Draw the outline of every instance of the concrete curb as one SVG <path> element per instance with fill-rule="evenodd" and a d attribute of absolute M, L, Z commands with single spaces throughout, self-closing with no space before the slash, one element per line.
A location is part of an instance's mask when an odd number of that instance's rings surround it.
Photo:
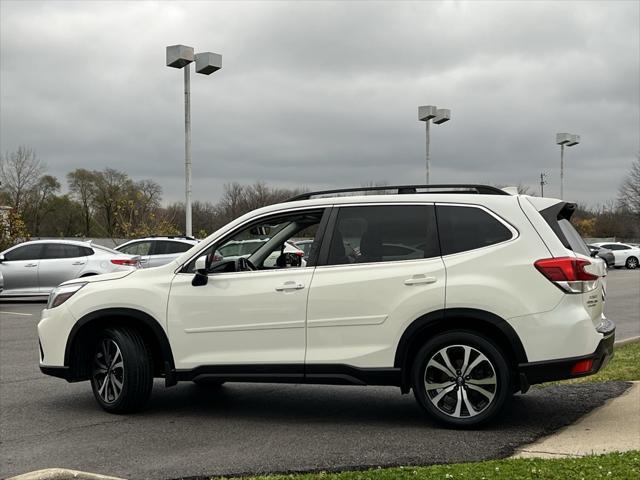
<path fill-rule="evenodd" d="M 66 469 L 58 468 L 51 468 L 30 472 L 9 478 L 6 480 L 125 480 L 121 478 Z"/>
<path fill-rule="evenodd" d="M 640 341 L 640 336 L 636 336 L 634 337 L 633 337 L 616 341 L 614 343 L 615 346 L 621 346 L 632 343 Z"/>
<path fill-rule="evenodd" d="M 632 382 L 632 387 L 620 396 L 610 399 L 602 406 L 594 410 L 574 423 L 531 444 L 517 448 L 512 458 L 549 458 L 580 457 L 590 455 L 636 450 L 640 450 L 640 385 L 640 381 Z"/>

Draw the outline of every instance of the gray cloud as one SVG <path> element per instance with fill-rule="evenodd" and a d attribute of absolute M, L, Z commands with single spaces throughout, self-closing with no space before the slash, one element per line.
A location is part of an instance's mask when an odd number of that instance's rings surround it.
<path fill-rule="evenodd" d="M 286 186 L 325 187 L 355 185 L 376 179 L 396 183 L 420 181 L 424 176 L 424 125 L 416 120 L 418 104 L 432 103 L 452 109 L 452 122 L 432 128 L 433 181 L 536 185 L 540 171 L 549 173 L 549 194 L 558 194 L 559 151 L 553 142 L 557 131 L 580 133 L 583 142 L 567 151 L 566 196 L 591 205 L 613 198 L 640 146 L 640 11 L 638 2 L 221 2 L 1 2 L 0 7 L 0 142 L 4 152 L 24 143 L 36 149 L 51 173 L 60 177 L 76 167 L 123 169 L 135 178 L 153 178 L 163 186 L 166 202 L 183 198 L 183 125 L 181 72 L 164 67 L 164 46 L 182 43 L 223 54 L 223 69 L 211 76 L 192 75 L 193 107 L 194 195 L 196 199 L 216 201 L 225 182 L 262 180 Z"/>

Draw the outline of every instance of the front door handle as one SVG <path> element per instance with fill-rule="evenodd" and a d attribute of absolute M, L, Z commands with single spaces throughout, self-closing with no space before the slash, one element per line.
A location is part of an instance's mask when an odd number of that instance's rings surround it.
<path fill-rule="evenodd" d="M 435 277 L 429 277 L 423 274 L 419 274 L 421 275 L 416 275 L 404 281 L 404 284 L 410 286 L 414 285 L 429 284 L 435 283 L 438 279 Z"/>
<path fill-rule="evenodd" d="M 279 292 L 284 291 L 299 290 L 304 288 L 304 284 L 297 282 L 292 281 L 288 281 L 275 288 L 275 290 Z"/>
<path fill-rule="evenodd" d="M 25 267 L 37 267 L 37 263 L 29 263 L 31 264 L 26 264 Z"/>

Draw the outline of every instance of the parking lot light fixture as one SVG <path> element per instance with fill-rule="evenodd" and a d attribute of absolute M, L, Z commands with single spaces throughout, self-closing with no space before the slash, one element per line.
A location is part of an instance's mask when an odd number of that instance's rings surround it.
<path fill-rule="evenodd" d="M 451 117 L 451 111 L 448 109 L 438 109 L 436 106 L 430 105 L 418 107 L 418 121 L 425 121 L 426 137 L 426 185 L 430 184 L 430 126 L 431 120 L 435 124 L 441 124 L 447 122 Z"/>
<path fill-rule="evenodd" d="M 560 146 L 560 198 L 564 200 L 564 150 L 565 146 L 569 147 L 574 146 L 580 143 L 580 136 L 578 135 L 567 133 L 556 133 L 556 144 Z"/>
<path fill-rule="evenodd" d="M 191 183 L 192 172 L 191 149 L 191 124 L 190 101 L 190 64 L 195 61 L 196 65 L 196 72 L 201 74 L 208 75 L 218 70 L 222 67 L 222 56 L 212 52 L 206 52 L 194 54 L 194 48 L 183 45 L 166 46 L 166 66 L 184 70 L 185 133 L 185 234 L 192 237 L 192 226 Z"/>

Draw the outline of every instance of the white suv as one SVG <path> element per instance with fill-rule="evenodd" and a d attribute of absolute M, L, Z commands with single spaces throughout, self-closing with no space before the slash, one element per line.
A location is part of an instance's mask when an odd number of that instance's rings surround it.
<path fill-rule="evenodd" d="M 308 193 L 286 202 L 253 211 L 228 224 L 170 263 L 157 269 L 109 274 L 65 283 L 52 293 L 39 325 L 41 371 L 73 382 L 90 380 L 97 402 L 108 412 L 121 413 L 140 409 L 150 397 L 154 377 L 163 377 L 168 387 L 181 380 L 213 385 L 225 382 L 277 382 L 398 386 L 403 394 L 412 390 L 424 410 L 446 424 L 465 427 L 484 423 L 500 412 L 514 392 L 526 392 L 533 383 L 594 374 L 612 357 L 615 325 L 603 316 L 604 261 L 589 257 L 589 250 L 568 221 L 576 206 L 559 200 L 513 195 L 489 186 L 433 186 L 377 187 Z M 263 262 L 293 237 L 314 238 L 307 264 L 294 266 L 284 259 L 269 267 Z M 227 243 L 269 237 L 250 257 L 219 258 Z"/>

